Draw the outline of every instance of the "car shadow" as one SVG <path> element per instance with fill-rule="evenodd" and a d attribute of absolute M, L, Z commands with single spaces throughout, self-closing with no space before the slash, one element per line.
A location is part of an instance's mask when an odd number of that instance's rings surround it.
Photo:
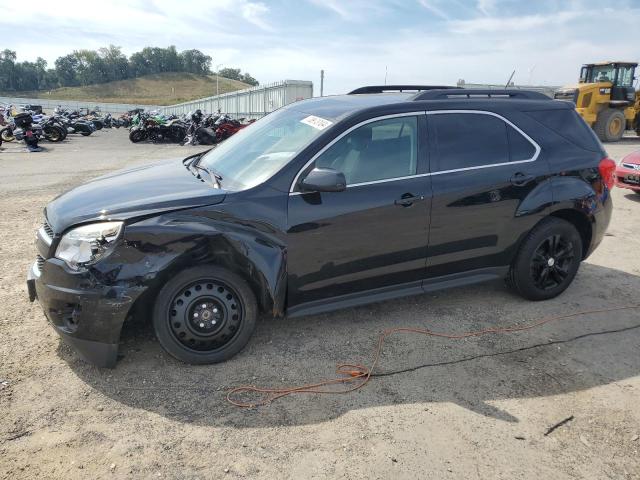
<path fill-rule="evenodd" d="M 519 333 L 485 335 L 458 341 L 412 334 L 400 334 L 388 339 L 376 376 L 364 388 L 342 395 L 301 394 L 283 398 L 263 407 L 244 409 L 228 404 L 225 393 L 232 387 L 249 384 L 266 387 L 296 386 L 333 377 L 336 363 L 369 363 L 380 331 L 395 326 L 421 327 L 441 332 L 459 332 L 532 323 L 547 316 L 632 304 L 640 285 L 639 276 L 591 264 L 584 264 L 571 287 L 561 297 L 545 302 L 528 302 L 510 292 L 499 282 L 390 301 L 328 314 L 292 319 L 265 319 L 259 323 L 253 339 L 244 351 L 226 363 L 208 366 L 185 365 L 165 354 L 146 325 L 132 324 L 124 328 L 120 350 L 122 357 L 115 370 L 98 369 L 83 362 L 65 345 L 58 347 L 58 354 L 66 360 L 77 376 L 97 391 L 122 404 L 156 413 L 175 421 L 204 425 L 250 428 L 308 424 L 330 420 L 354 410 L 392 405 L 450 402 L 485 416 L 513 423 L 519 418 L 499 405 L 503 400 L 555 395 L 585 390 L 640 375 L 640 315 L 637 309 L 592 314 L 569 318 Z"/>
<path fill-rule="evenodd" d="M 640 202 L 640 195 L 637 194 L 633 192 L 631 193 L 625 193 L 624 197 L 629 200 L 636 202 Z"/>

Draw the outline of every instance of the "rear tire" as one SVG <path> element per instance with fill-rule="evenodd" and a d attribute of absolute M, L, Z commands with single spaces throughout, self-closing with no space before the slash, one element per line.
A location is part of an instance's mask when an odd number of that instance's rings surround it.
<path fill-rule="evenodd" d="M 60 128 L 55 127 L 49 127 L 45 132 L 45 138 L 49 141 L 55 143 L 60 142 L 64 139 L 64 135 Z"/>
<path fill-rule="evenodd" d="M 599 113 L 593 128 L 596 134 L 601 141 L 612 142 L 618 142 L 622 137 L 626 128 L 626 120 L 622 111 L 608 108 Z"/>
<path fill-rule="evenodd" d="M 562 219 L 550 217 L 541 222 L 530 231 L 520 248 L 509 273 L 509 283 L 514 290 L 526 299 L 537 301 L 550 299 L 559 295 L 570 285 L 578 271 L 582 258 L 583 249 L 581 236 L 572 224 Z"/>
<path fill-rule="evenodd" d="M 172 277 L 158 293 L 153 312 L 153 324 L 156 335 L 163 348 L 171 355 L 181 361 L 192 364 L 208 364 L 222 362 L 232 357 L 246 346 L 255 328 L 258 308 L 255 296 L 246 281 L 237 275 L 224 269 L 212 266 L 202 266 L 186 270 Z"/>
<path fill-rule="evenodd" d="M 15 136 L 13 135 L 12 130 L 8 127 L 7 127 L 0 130 L 0 136 L 4 142 L 11 142 L 15 140 Z"/>
<path fill-rule="evenodd" d="M 145 132 L 141 130 L 137 129 L 132 129 L 129 135 L 129 137 L 130 141 L 134 143 L 138 143 L 144 140 L 147 136 Z"/>

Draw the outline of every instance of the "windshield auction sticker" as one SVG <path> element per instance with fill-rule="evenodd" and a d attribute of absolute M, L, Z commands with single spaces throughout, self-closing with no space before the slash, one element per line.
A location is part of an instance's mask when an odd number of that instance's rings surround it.
<path fill-rule="evenodd" d="M 313 115 L 311 115 L 299 121 L 319 130 L 323 130 L 332 125 L 333 122 Z"/>

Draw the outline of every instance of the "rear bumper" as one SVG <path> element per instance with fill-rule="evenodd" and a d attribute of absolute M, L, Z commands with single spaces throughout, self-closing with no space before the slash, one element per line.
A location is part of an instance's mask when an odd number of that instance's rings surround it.
<path fill-rule="evenodd" d="M 42 264 L 41 270 L 37 262 L 32 265 L 27 274 L 27 287 L 30 301 L 38 300 L 49 323 L 65 343 L 71 347 L 86 361 L 100 367 L 112 368 L 116 365 L 120 332 L 123 324 L 132 304 L 138 296 L 135 292 L 116 287 L 96 284 L 88 272 L 80 274 L 68 272 L 58 259 L 49 259 Z"/>

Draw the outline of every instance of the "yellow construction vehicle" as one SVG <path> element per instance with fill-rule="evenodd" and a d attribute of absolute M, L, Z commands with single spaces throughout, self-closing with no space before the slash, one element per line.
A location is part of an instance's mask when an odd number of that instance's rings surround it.
<path fill-rule="evenodd" d="M 639 63 L 633 62 L 603 62 L 583 65 L 581 70 L 579 84 L 562 88 L 555 93 L 554 98 L 574 102 L 577 111 L 587 123 L 591 126 L 602 141 L 613 142 L 620 140 L 626 130 L 634 130 L 640 136 L 640 92 L 636 92 L 634 87 L 635 75 L 635 70 Z"/>

